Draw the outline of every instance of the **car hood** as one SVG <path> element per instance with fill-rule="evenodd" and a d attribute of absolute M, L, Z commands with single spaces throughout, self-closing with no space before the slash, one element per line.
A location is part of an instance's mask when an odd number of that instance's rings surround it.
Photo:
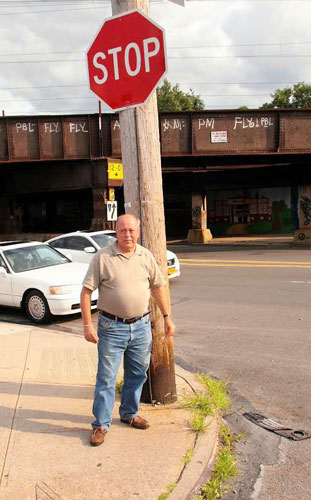
<path fill-rule="evenodd" d="M 29 278 L 29 281 L 43 281 L 48 284 L 57 286 L 60 285 L 74 284 L 81 285 L 88 268 L 88 264 L 73 262 L 62 264 L 26 271 L 21 273 L 17 273 L 16 276 L 20 276 L 22 275 Z"/>
<path fill-rule="evenodd" d="M 168 260 L 174 258 L 176 258 L 176 254 L 169 250 L 167 250 L 167 258 Z"/>

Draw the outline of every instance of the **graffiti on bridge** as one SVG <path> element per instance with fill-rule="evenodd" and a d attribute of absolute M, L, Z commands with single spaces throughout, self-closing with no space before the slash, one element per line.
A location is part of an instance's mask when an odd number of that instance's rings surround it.
<path fill-rule="evenodd" d="M 303 196 L 300 200 L 300 207 L 303 213 L 305 219 L 304 222 L 305 225 L 309 225 L 311 222 L 311 200 L 309 197 Z"/>

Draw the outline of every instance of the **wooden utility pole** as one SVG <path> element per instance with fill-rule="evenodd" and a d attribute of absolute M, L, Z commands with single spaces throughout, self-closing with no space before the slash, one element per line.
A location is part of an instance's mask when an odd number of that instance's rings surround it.
<path fill-rule="evenodd" d="M 141 244 L 151 250 L 160 266 L 164 275 L 167 276 L 166 242 L 162 179 L 160 147 L 158 115 L 156 93 L 155 91 L 146 104 L 120 112 L 120 120 L 122 159 L 124 170 L 124 186 L 125 212 L 136 215 L 141 221 Z M 162 403 L 175 401 L 176 396 L 175 371 L 174 361 L 173 340 L 170 336 L 167 342 L 163 344 L 164 326 L 162 315 L 153 299 L 151 306 L 153 341 L 153 348 L 149 373 L 148 390 L 143 390 L 143 400 L 147 402 L 156 401 Z M 149 0 L 112 0 L 112 14 L 116 15 L 133 9 L 137 9 L 148 15 L 149 11 Z M 169 297 L 168 285 L 167 292 Z"/>

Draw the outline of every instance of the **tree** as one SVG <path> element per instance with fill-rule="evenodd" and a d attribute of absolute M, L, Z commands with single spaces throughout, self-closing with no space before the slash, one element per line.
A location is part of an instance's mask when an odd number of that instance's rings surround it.
<path fill-rule="evenodd" d="M 157 90 L 158 111 L 162 112 L 175 111 L 199 111 L 204 109 L 204 102 L 199 95 L 195 95 L 191 88 L 188 94 L 179 89 L 179 84 L 172 85 L 166 78 L 161 86 Z"/>
<path fill-rule="evenodd" d="M 311 107 L 311 85 L 307 84 L 303 82 L 299 82 L 291 87 L 286 87 L 282 89 L 277 89 L 272 95 L 271 93 L 272 101 L 269 103 L 265 103 L 261 108 L 265 109 L 272 108 L 307 108 Z"/>

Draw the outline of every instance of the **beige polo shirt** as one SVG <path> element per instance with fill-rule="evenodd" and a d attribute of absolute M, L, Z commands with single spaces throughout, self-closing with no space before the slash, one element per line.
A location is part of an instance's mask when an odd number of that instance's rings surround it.
<path fill-rule="evenodd" d="M 150 251 L 143 247 L 137 244 L 134 253 L 128 258 L 118 250 L 116 242 L 102 249 L 95 255 L 90 263 L 89 268 L 82 284 L 91 290 L 99 289 L 99 296 L 97 304 L 98 308 L 114 315 L 124 318 L 130 318 L 142 315 L 148 311 L 151 288 L 165 286 L 166 282 L 154 257 Z"/>

